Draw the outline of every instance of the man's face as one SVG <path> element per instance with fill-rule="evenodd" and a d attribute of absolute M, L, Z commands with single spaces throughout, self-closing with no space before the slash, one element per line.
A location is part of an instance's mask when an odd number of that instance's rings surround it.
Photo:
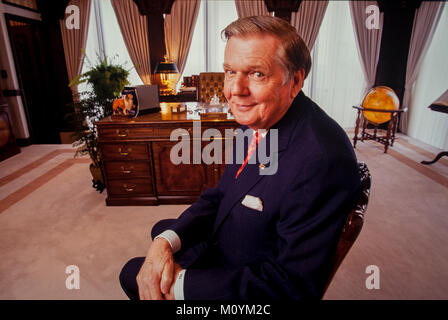
<path fill-rule="evenodd" d="M 237 122 L 253 129 L 268 129 L 282 118 L 288 109 L 292 101 L 303 85 L 304 71 L 299 71 L 284 84 L 285 77 L 284 70 L 278 62 L 277 53 L 280 43 L 278 39 L 270 35 L 252 35 L 247 37 L 232 37 L 228 40 L 225 51 L 224 60 L 225 79 L 224 84 L 224 93 Z"/>

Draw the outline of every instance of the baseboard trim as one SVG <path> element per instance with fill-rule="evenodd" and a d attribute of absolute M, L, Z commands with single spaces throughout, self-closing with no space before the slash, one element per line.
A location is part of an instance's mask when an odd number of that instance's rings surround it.
<path fill-rule="evenodd" d="M 29 138 L 18 138 L 17 137 L 16 142 L 19 147 L 25 147 L 31 145 L 31 139 Z"/>

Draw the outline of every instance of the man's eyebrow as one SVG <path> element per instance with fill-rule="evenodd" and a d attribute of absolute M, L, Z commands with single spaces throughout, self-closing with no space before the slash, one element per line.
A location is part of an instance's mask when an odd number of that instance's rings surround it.
<path fill-rule="evenodd" d="M 249 65 L 248 68 L 251 69 L 266 69 L 270 68 L 266 65 L 262 64 L 256 64 L 252 65 Z"/>
<path fill-rule="evenodd" d="M 259 69 L 266 70 L 264 69 L 269 69 L 269 67 L 263 64 L 251 64 L 253 65 L 248 65 L 244 66 L 244 69 L 249 70 Z M 225 63 L 223 65 L 224 70 L 225 69 L 232 69 L 232 68 L 229 64 Z"/>

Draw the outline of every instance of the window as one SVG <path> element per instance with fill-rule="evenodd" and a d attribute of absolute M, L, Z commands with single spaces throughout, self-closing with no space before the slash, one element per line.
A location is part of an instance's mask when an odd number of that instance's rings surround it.
<path fill-rule="evenodd" d="M 206 70 L 205 51 L 205 43 L 204 39 L 205 35 L 204 25 L 204 7 L 203 2 L 206 2 L 201 0 L 201 3 L 191 43 L 190 48 L 185 65 L 183 73 L 184 76 L 196 75 Z M 178 86 L 181 84 L 182 80 L 179 80 Z"/>
<path fill-rule="evenodd" d="M 427 107 L 443 94 L 448 88 L 448 65 L 447 61 L 448 51 L 448 6 L 445 5 L 437 27 L 427 52 L 421 64 L 419 72 L 412 92 L 409 111 L 409 116 L 408 135 L 419 140 L 444 150 L 448 149 L 448 115 L 438 112 L 431 111 Z"/>
<path fill-rule="evenodd" d="M 348 1 L 329 1 L 328 7 L 312 52 L 312 69 L 308 77 L 305 81 L 304 92 L 320 106 L 330 116 L 344 128 L 353 128 L 355 124 L 356 113 L 352 106 L 362 102 L 365 85 L 365 81 L 358 53 L 354 31 Z"/>
<path fill-rule="evenodd" d="M 223 72 L 225 42 L 221 37 L 221 31 L 229 24 L 238 18 L 236 8 L 234 1 L 210 0 L 202 0 L 201 3 L 189 53 L 184 70 L 183 75 L 197 75 L 201 72 Z"/>
<path fill-rule="evenodd" d="M 121 65 L 130 72 L 128 79 L 131 85 L 139 85 L 143 84 L 134 67 L 124 42 L 113 8 L 109 0 L 92 0 L 87 41 L 85 50 L 86 52 L 86 57 L 83 64 L 82 73 L 87 71 L 98 62 L 98 57 L 103 57 L 104 54 L 115 63 Z M 84 83 L 78 86 L 80 92 L 91 90 L 87 84 Z"/>

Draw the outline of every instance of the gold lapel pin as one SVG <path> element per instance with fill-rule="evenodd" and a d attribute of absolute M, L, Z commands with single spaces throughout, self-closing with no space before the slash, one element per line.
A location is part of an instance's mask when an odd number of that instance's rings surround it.
<path fill-rule="evenodd" d="M 259 168 L 263 170 L 264 168 L 265 170 L 265 165 L 263 164 L 259 164 Z"/>

